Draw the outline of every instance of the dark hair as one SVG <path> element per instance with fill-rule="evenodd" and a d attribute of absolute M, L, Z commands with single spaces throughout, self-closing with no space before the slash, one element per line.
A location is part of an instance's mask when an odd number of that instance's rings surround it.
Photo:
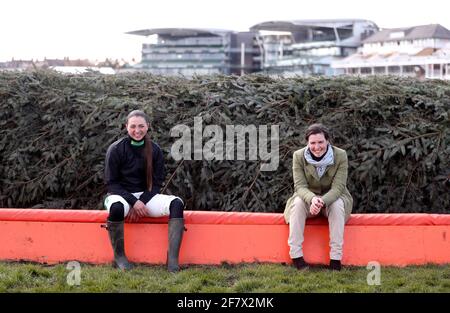
<path fill-rule="evenodd" d="M 331 135 L 330 131 L 327 127 L 322 124 L 318 123 L 317 123 L 310 125 L 307 129 L 305 135 L 305 140 L 308 142 L 310 135 L 318 134 L 322 133 L 324 136 L 326 140 L 330 141 L 331 139 Z"/>
<path fill-rule="evenodd" d="M 133 117 L 139 117 L 144 118 L 145 122 L 149 125 L 150 123 L 150 119 L 148 115 L 144 112 L 140 110 L 133 110 L 128 114 L 126 119 L 126 123 L 128 123 L 129 119 Z"/>
<path fill-rule="evenodd" d="M 146 169 L 146 177 L 147 187 L 151 192 L 152 186 L 153 166 L 152 162 L 153 156 L 152 142 L 149 134 L 147 133 L 144 138 L 145 143 L 144 154 L 144 166 Z M 140 117 L 144 118 L 147 124 L 150 124 L 150 120 L 147 114 L 144 112 L 140 110 L 133 110 L 133 111 L 129 113 L 126 119 L 127 124 L 131 117 Z"/>

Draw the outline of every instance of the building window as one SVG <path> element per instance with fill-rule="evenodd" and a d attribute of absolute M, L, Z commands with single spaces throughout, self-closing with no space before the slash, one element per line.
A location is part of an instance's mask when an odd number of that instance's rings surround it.
<path fill-rule="evenodd" d="M 388 74 L 395 74 L 400 73 L 400 67 L 398 66 L 389 66 L 388 69 Z"/>
<path fill-rule="evenodd" d="M 404 66 L 403 69 L 403 73 L 414 73 L 414 70 L 415 66 Z"/>
<path fill-rule="evenodd" d="M 375 74 L 385 74 L 385 67 L 375 67 L 374 70 Z"/>

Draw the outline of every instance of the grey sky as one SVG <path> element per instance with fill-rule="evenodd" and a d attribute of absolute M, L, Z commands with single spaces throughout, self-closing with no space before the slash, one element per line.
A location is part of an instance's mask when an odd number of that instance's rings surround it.
<path fill-rule="evenodd" d="M 320 1 L 290 0 L 161 0 L 75 0 L 2 0 L 1 4 L 2 16 L 0 20 L 0 61 L 9 60 L 13 57 L 17 59 L 26 59 L 61 58 L 65 57 L 76 58 L 102 59 L 106 57 L 132 59 L 139 59 L 141 46 L 145 38 L 140 36 L 124 35 L 125 32 L 140 29 L 170 27 L 186 27 L 217 28 L 244 31 L 256 23 L 273 20 L 355 18 L 372 20 L 381 28 L 402 27 L 438 23 L 450 29 L 449 4 L 441 0 L 430 0 L 419 2 L 403 0 L 379 0 L 375 1 L 359 0 L 324 0 Z"/>

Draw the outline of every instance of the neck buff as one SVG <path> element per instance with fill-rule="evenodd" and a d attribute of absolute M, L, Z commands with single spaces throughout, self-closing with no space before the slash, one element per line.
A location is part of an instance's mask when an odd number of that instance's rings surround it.
<path fill-rule="evenodd" d="M 137 141 L 130 137 L 132 147 L 133 146 L 140 146 L 144 145 L 144 141 L 145 142 L 143 138 L 141 141 Z"/>
<path fill-rule="evenodd" d="M 314 160 L 312 155 L 309 149 L 305 149 L 304 157 L 307 162 L 315 167 L 319 178 L 321 178 L 325 172 L 326 168 L 329 166 L 334 164 L 334 159 L 333 148 L 332 150 L 330 143 L 327 148 L 327 151 L 321 159 L 322 160 L 318 161 Z"/>

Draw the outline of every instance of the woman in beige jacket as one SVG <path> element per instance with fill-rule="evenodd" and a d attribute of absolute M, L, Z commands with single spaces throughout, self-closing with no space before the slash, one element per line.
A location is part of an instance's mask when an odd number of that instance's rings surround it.
<path fill-rule="evenodd" d="M 307 146 L 293 153 L 293 167 L 294 195 L 287 201 L 284 213 L 285 220 L 289 225 L 289 236 L 288 243 L 290 247 L 290 255 L 296 268 L 300 269 L 307 268 L 308 264 L 304 260 L 302 248 L 304 237 L 305 219 L 317 216 L 321 213 L 328 218 L 330 235 L 330 270 L 340 270 L 342 256 L 344 232 L 344 226 L 350 215 L 352 208 L 353 200 L 347 188 L 348 164 L 347 155 L 345 151 L 330 144 L 330 132 L 323 124 L 313 124 L 307 130 L 305 136 Z"/>

